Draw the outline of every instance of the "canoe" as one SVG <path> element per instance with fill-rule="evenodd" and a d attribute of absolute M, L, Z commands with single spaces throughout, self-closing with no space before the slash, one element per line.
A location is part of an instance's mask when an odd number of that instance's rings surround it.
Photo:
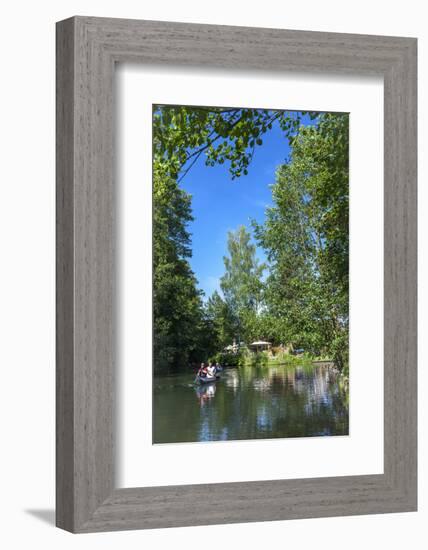
<path fill-rule="evenodd" d="M 215 376 L 207 376 L 203 377 L 199 376 L 196 377 L 196 382 L 201 384 L 205 384 L 215 382 L 221 377 L 217 375 Z"/>

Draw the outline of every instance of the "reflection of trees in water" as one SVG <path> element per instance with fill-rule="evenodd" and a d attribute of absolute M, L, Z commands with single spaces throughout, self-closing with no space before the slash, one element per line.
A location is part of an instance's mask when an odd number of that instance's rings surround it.
<path fill-rule="evenodd" d="M 335 374 L 324 367 L 310 367 L 292 368 L 281 367 L 269 368 L 243 368 L 226 370 L 220 382 L 195 388 L 182 385 L 161 385 L 154 391 L 154 426 L 155 442 L 196 441 L 312 436 L 319 435 L 346 435 L 348 431 L 348 413 L 347 390 Z"/>
<path fill-rule="evenodd" d="M 225 383 L 227 387 L 231 388 L 234 392 L 235 394 L 238 389 L 239 385 L 239 376 L 237 370 L 234 369 L 229 371 L 227 376 L 225 377 L 224 382 Z"/>

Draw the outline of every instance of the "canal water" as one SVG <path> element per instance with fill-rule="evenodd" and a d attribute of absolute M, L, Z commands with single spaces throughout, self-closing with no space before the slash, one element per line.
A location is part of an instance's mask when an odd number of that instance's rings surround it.
<path fill-rule="evenodd" d="M 192 371 L 181 372 L 154 378 L 153 399 L 153 443 L 191 442 L 275 438 L 347 435 L 349 430 L 348 407 L 348 392 L 342 378 L 329 367 L 309 364 L 304 366 L 246 367 L 225 369 L 217 382 L 204 385 L 195 385 Z"/>

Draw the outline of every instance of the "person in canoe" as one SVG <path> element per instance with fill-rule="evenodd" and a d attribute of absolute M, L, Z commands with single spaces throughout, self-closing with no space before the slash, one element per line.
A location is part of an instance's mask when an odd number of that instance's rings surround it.
<path fill-rule="evenodd" d="M 215 366 L 215 370 L 216 374 L 221 372 L 223 369 L 223 367 L 217 362 Z"/>
<path fill-rule="evenodd" d="M 207 368 L 207 375 L 210 377 L 215 377 L 216 373 L 216 369 L 215 366 L 213 366 L 211 362 L 210 362 Z"/>
<path fill-rule="evenodd" d="M 197 376 L 202 377 L 208 376 L 207 375 L 207 367 L 204 365 L 206 364 L 202 362 L 200 367 L 197 373 Z"/>
<path fill-rule="evenodd" d="M 216 371 L 215 366 L 213 366 L 211 362 L 206 367 L 204 363 L 201 363 L 201 366 L 198 371 L 196 377 L 195 381 L 199 379 L 200 382 L 206 382 L 215 381 L 216 379 Z"/>

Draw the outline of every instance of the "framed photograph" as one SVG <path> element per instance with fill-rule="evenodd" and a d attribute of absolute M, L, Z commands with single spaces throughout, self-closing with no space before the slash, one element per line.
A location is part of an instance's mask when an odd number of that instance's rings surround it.
<path fill-rule="evenodd" d="M 412 511 L 417 508 L 416 327 L 416 39 L 81 17 L 57 23 L 57 526 L 73 532 L 85 532 Z"/>

